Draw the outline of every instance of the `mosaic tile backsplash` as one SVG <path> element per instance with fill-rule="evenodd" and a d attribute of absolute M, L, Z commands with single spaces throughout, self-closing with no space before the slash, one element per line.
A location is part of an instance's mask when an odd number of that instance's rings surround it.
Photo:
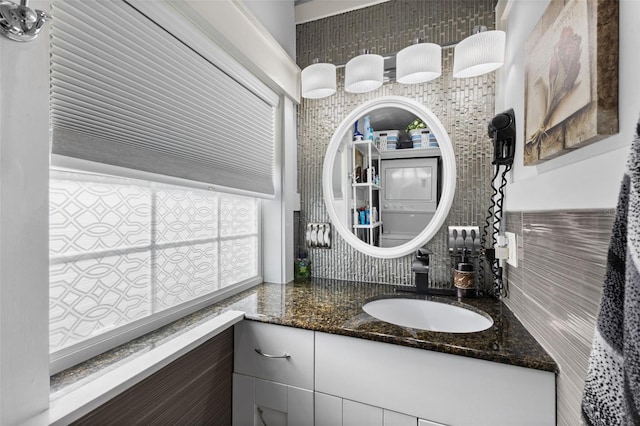
<path fill-rule="evenodd" d="M 344 92 L 344 69 L 338 69 L 338 89 L 335 95 L 319 100 L 303 99 L 298 108 L 298 171 L 301 200 L 300 227 L 310 222 L 329 222 L 322 191 L 322 169 L 325 152 L 334 131 L 350 111 L 363 102 L 383 96 L 405 96 L 420 102 L 432 110 L 444 125 L 453 142 L 457 166 L 457 183 L 456 194 L 448 218 L 440 231 L 427 246 L 434 252 L 431 264 L 430 285 L 439 288 L 451 287 L 451 262 L 448 254 L 446 228 L 450 225 L 482 225 L 489 205 L 490 189 L 492 144 L 487 135 L 487 123 L 494 114 L 495 90 L 494 73 L 467 79 L 452 79 L 453 49 L 443 49 L 443 76 L 426 83 L 407 85 L 387 83 L 377 90 L 364 94 L 352 94 Z M 364 48 L 381 55 L 397 52 L 407 46 L 417 37 L 443 45 L 461 40 L 468 36 L 475 24 L 494 28 L 494 0 L 411 1 L 407 0 L 393 0 L 381 4 L 302 24 L 297 26 L 297 63 L 302 69 L 315 58 L 337 64 L 346 62 Z M 309 249 L 314 277 L 394 284 L 414 284 L 411 269 L 412 255 L 396 259 L 378 259 L 359 253 L 335 233 L 332 249 Z"/>

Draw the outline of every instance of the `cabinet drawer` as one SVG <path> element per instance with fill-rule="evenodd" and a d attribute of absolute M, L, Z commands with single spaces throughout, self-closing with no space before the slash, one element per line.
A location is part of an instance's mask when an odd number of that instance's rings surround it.
<path fill-rule="evenodd" d="M 314 383 L 314 332 L 300 329 L 245 320 L 235 325 L 234 348 L 234 372 L 307 389 L 313 389 Z M 267 356 L 274 356 L 283 358 L 272 358 Z M 281 357 L 288 354 L 287 358 Z M 256 351 L 261 351 L 262 355 Z"/>

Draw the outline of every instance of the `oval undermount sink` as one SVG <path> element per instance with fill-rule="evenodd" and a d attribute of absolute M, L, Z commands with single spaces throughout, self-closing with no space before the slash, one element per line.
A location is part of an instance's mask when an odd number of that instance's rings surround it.
<path fill-rule="evenodd" d="M 430 331 L 457 333 L 466 333 L 482 331 L 488 329 L 493 325 L 493 321 L 490 317 L 459 306 L 425 300 L 413 299 L 390 298 L 376 300 L 365 304 L 362 309 L 368 314 L 382 321 L 406 327 Z"/>

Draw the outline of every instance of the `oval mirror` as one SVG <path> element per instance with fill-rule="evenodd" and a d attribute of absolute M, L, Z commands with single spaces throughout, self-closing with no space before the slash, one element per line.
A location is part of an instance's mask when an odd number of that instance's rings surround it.
<path fill-rule="evenodd" d="M 456 181 L 456 168 L 454 152 L 448 133 L 435 115 L 422 104 L 407 98 L 394 96 L 374 99 L 357 107 L 341 122 L 328 145 L 323 164 L 323 194 L 327 210 L 335 228 L 346 242 L 359 251 L 377 258 L 396 258 L 413 252 L 433 238 L 445 221 L 454 197 Z M 421 126 L 420 119 L 426 127 L 410 137 L 405 131 L 408 125 L 414 123 Z M 364 139 L 364 118 L 375 131 L 371 138 Z"/>

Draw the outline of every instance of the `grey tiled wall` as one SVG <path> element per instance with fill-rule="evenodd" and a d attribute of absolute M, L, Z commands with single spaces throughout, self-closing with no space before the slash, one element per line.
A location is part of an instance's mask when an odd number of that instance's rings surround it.
<path fill-rule="evenodd" d="M 454 145 L 457 165 L 457 189 L 452 208 L 443 228 L 428 245 L 435 253 L 432 262 L 431 285 L 435 287 L 450 287 L 450 274 L 446 230 L 448 225 L 482 225 L 489 202 L 492 146 L 487 134 L 487 123 L 494 113 L 495 86 L 493 73 L 470 79 L 452 79 L 453 49 L 443 50 L 443 76 L 425 84 L 407 85 L 390 83 L 370 93 L 358 95 L 345 93 L 343 89 L 344 70 L 338 69 L 338 92 L 333 96 L 318 100 L 303 100 L 298 109 L 298 169 L 301 210 L 300 226 L 304 227 L 309 222 L 327 222 L 329 218 L 324 204 L 321 179 L 323 158 L 333 132 L 348 113 L 362 102 L 387 95 L 405 96 L 423 103 L 437 115 L 449 133 Z M 409 45 L 412 39 L 419 36 L 430 42 L 445 44 L 461 40 L 468 35 L 475 24 L 494 28 L 494 0 L 464 0 L 426 1 L 391 0 L 385 3 L 303 24 L 297 25 L 297 56 L 299 65 L 303 68 L 315 58 L 334 63 L 344 63 L 364 47 L 382 55 L 398 51 Z M 310 249 L 310 257 L 315 277 L 386 283 L 413 283 L 410 268 L 412 256 L 388 260 L 371 258 L 356 251 L 335 234 L 332 250 Z"/>
<path fill-rule="evenodd" d="M 588 210 L 590 211 L 510 212 L 506 214 L 506 230 L 518 234 L 518 268 L 507 265 L 506 272 L 509 295 L 504 301 L 534 336 L 552 356 L 561 368 L 557 381 L 557 408 L 559 425 L 581 425 L 580 403 L 604 279 L 607 253 L 615 210 Z"/>

